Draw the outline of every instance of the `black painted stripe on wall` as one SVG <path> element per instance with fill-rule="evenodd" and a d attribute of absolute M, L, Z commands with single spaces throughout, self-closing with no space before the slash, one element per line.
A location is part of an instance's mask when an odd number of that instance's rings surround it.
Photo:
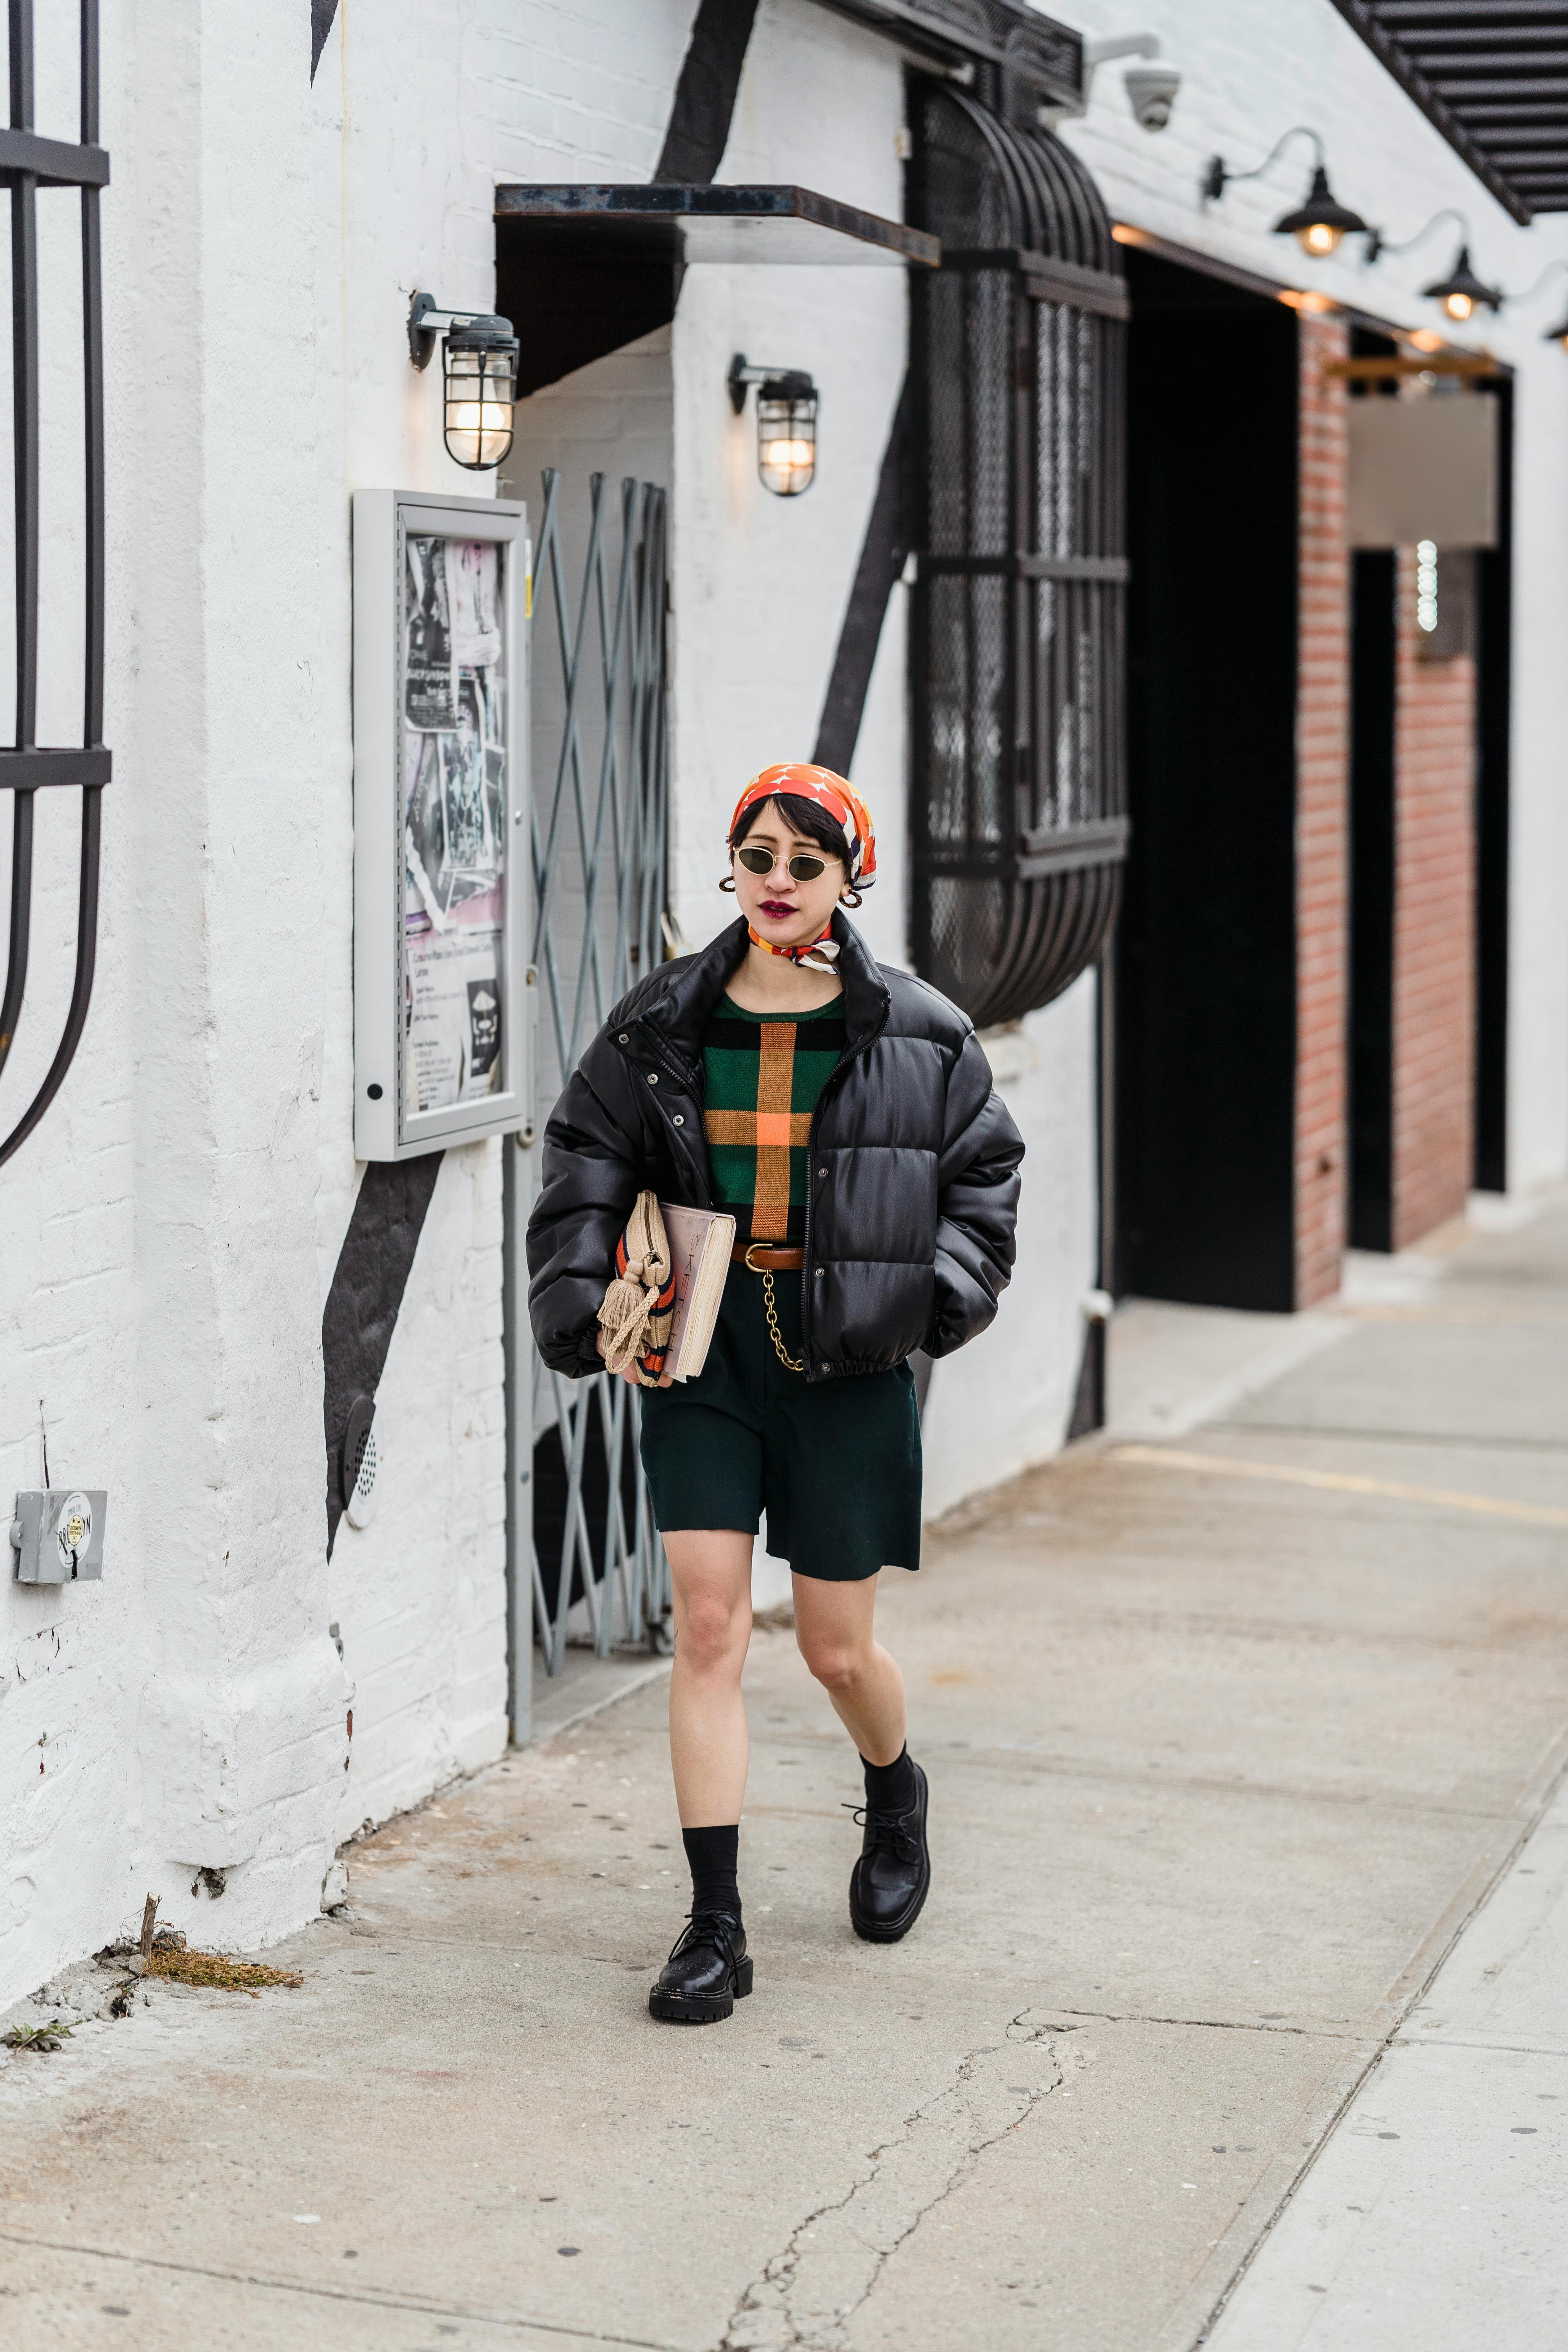
<path fill-rule="evenodd" d="M 667 134 L 653 176 L 655 183 L 707 184 L 713 180 L 729 137 L 739 81 L 755 16 L 756 0 L 701 0 L 677 85 Z"/>
<path fill-rule="evenodd" d="M 901 573 L 906 556 L 905 478 L 910 403 L 910 383 L 907 376 L 896 408 L 850 596 L 825 697 L 813 758 L 814 762 L 847 775 L 855 751 L 890 592 Z"/>
<path fill-rule="evenodd" d="M 321 55 L 335 18 L 338 0 L 311 0 L 311 40 L 310 79 L 313 83 Z"/>
<path fill-rule="evenodd" d="M 330 1558 L 345 1500 L 341 1485 L 341 1447 L 351 1403 L 362 1392 L 374 1398 L 384 1370 L 395 1322 L 444 1155 L 438 1152 L 399 1162 L 368 1164 L 339 1257 L 323 1314 L 324 1422 L 327 1460 L 327 1551 Z"/>

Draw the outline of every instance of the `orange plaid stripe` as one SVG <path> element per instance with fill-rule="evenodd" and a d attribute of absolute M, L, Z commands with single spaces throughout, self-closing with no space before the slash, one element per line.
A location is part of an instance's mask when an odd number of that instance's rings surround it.
<path fill-rule="evenodd" d="M 736 1209 L 740 1237 L 787 1243 L 802 1236 L 806 1214 L 805 1161 L 812 1131 L 813 1107 L 844 1048 L 843 1017 L 838 1006 L 802 1019 L 757 1018 L 727 1003 L 715 1020 L 704 1047 L 704 1122 L 716 1202 Z"/>

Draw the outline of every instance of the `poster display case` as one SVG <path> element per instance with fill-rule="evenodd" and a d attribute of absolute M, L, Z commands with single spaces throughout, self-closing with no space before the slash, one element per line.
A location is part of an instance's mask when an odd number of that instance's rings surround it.
<path fill-rule="evenodd" d="M 353 495 L 354 698 L 354 1150 L 364 1160 L 397 1160 L 523 1127 L 531 1117 L 531 1080 L 527 950 L 530 892 L 527 623 L 531 553 L 522 503 L 367 489 Z"/>

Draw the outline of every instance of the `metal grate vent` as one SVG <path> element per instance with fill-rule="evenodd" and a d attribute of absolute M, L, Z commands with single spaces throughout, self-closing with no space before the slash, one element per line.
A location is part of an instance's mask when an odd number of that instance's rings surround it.
<path fill-rule="evenodd" d="M 912 533 L 920 556 L 912 616 L 914 939 L 917 968 L 982 1024 L 1005 1021 L 1052 1000 L 1096 958 L 1114 917 L 1125 850 L 1122 417 L 1126 290 L 1105 210 L 1089 174 L 1050 133 L 1009 122 L 972 96 L 923 82 L 915 90 L 910 217 L 943 238 L 944 266 L 912 287 L 917 410 Z"/>

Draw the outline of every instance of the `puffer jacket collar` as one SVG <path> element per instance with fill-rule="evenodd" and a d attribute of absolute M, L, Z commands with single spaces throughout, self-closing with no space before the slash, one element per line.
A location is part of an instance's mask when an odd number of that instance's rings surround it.
<path fill-rule="evenodd" d="M 743 960 L 749 945 L 746 921 L 740 918 L 698 954 L 667 969 L 651 986 L 647 997 L 637 1008 L 637 1018 L 652 1044 L 674 1055 L 688 1078 L 697 1078 L 708 1030 L 731 978 Z M 831 929 L 840 950 L 837 970 L 844 984 L 847 1055 L 856 1053 L 879 1034 L 891 1010 L 889 992 L 857 929 L 836 909 Z"/>

